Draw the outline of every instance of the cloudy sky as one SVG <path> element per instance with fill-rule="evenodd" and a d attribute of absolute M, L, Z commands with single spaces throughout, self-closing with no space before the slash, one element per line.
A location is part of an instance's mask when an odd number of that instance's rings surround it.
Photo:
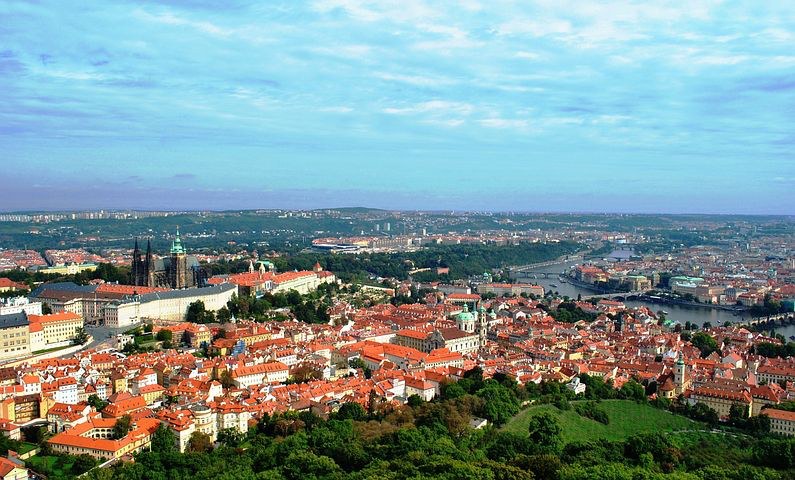
<path fill-rule="evenodd" d="M 251 208 L 365 206 L 391 208 L 568 211 L 795 213 L 795 2 L 634 2 L 465 0 L 452 2 L 426 0 L 210 1 L 5 1 L 0 2 L 0 209 L 137 208 Z"/>

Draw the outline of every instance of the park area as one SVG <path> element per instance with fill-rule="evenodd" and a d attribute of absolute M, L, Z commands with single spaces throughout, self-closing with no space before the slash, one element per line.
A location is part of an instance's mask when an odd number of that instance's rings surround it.
<path fill-rule="evenodd" d="M 573 409 L 563 411 L 550 404 L 532 406 L 524 410 L 510 420 L 501 430 L 523 434 L 527 433 L 530 417 L 543 412 L 549 412 L 557 418 L 563 430 L 562 434 L 564 442 L 570 442 L 603 439 L 614 441 L 624 440 L 637 433 L 656 432 L 667 432 L 693 430 L 703 430 L 703 425 L 682 416 L 675 415 L 667 411 L 655 408 L 645 403 L 640 403 L 630 400 L 604 400 L 598 404 L 608 415 L 610 422 L 606 425 L 580 415 Z"/>

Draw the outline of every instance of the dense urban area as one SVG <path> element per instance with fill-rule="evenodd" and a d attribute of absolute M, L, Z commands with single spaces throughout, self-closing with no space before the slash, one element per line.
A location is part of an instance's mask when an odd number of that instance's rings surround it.
<path fill-rule="evenodd" d="M 762 216 L 555 214 L 393 211 L 351 208 L 303 211 L 167 212 L 120 211 L 0 213 L 0 474 L 1 478 L 177 479 L 586 479 L 795 479 L 795 221 L 789 217 Z"/>

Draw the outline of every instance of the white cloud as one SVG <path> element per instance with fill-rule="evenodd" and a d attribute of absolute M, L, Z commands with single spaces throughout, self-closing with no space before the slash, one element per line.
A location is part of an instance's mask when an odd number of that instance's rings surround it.
<path fill-rule="evenodd" d="M 446 114 L 469 115 L 474 111 L 474 106 L 468 103 L 437 100 L 423 102 L 407 107 L 398 108 L 392 107 L 383 109 L 384 113 L 396 115 L 421 114 Z"/>
<path fill-rule="evenodd" d="M 330 107 L 326 107 L 320 108 L 321 113 L 322 112 L 337 113 L 349 113 L 353 111 L 353 108 L 345 106 L 332 106 Z"/>
<path fill-rule="evenodd" d="M 497 128 L 501 129 L 510 128 L 526 128 L 528 124 L 527 120 L 517 119 L 507 119 L 503 118 L 493 117 L 480 120 L 479 122 L 482 126 L 490 128 Z"/>
<path fill-rule="evenodd" d="M 418 75 L 409 75 L 389 73 L 378 73 L 374 76 L 383 80 L 405 83 L 416 86 L 427 87 L 446 85 L 454 83 L 454 81 L 448 78 L 440 77 L 433 77 Z"/>
<path fill-rule="evenodd" d="M 517 58 L 520 58 L 530 60 L 536 60 L 540 58 L 540 55 L 536 53 L 525 51 L 517 51 L 514 56 Z"/>
<path fill-rule="evenodd" d="M 569 34 L 572 30 L 572 26 L 569 21 L 560 19 L 550 19 L 544 20 L 524 18 L 525 19 L 513 19 L 503 23 L 496 28 L 499 35 L 523 35 L 528 34 L 537 37 L 560 34 Z"/>
<path fill-rule="evenodd" d="M 748 61 L 750 57 L 746 55 L 705 55 L 703 56 L 699 56 L 689 59 L 690 62 L 702 65 L 734 65 Z"/>
<path fill-rule="evenodd" d="M 152 14 L 142 10 L 135 10 L 134 15 L 146 21 L 169 25 L 182 26 L 186 26 L 211 35 L 221 37 L 227 37 L 239 32 L 235 29 L 231 29 L 223 28 L 208 21 L 195 21 L 185 18 L 177 16 L 169 12 L 158 14 Z"/>
<path fill-rule="evenodd" d="M 368 56 L 372 52 L 372 47 L 368 45 L 358 44 L 354 44 L 350 45 L 340 45 L 325 47 L 321 47 L 311 48 L 310 50 L 318 54 L 346 58 L 360 58 Z"/>
<path fill-rule="evenodd" d="M 420 0 L 319 0 L 313 3 L 314 10 L 324 14 L 339 9 L 345 12 L 354 19 L 365 22 L 390 21 L 401 23 L 418 23 L 438 17 L 438 12 Z"/>
<path fill-rule="evenodd" d="M 457 27 L 438 24 L 419 24 L 418 29 L 427 34 L 437 35 L 439 38 L 420 41 L 414 44 L 413 48 L 421 50 L 431 50 L 446 53 L 451 50 L 476 48 L 482 46 L 483 42 L 478 41 L 471 39 L 469 33 Z"/>

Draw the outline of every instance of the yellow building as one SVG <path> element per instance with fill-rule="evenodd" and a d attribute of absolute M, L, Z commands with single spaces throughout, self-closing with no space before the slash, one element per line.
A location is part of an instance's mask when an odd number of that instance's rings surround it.
<path fill-rule="evenodd" d="M 44 348 L 51 348 L 71 345 L 77 333 L 84 325 L 82 316 L 76 313 L 68 312 L 64 312 L 38 316 L 34 315 L 28 316 L 31 324 L 37 323 L 41 325 L 44 339 Z"/>
<path fill-rule="evenodd" d="M 776 434 L 791 436 L 795 436 L 795 412 L 775 409 L 765 409 L 760 413 L 768 416 L 770 420 L 770 432 Z"/>
<path fill-rule="evenodd" d="M 70 264 L 50 267 L 38 270 L 40 272 L 46 274 L 71 275 L 77 274 L 86 271 L 92 271 L 96 270 L 97 266 L 96 264 L 89 263 L 87 264 Z"/>
<path fill-rule="evenodd" d="M 716 411 L 721 418 L 729 418 L 731 407 L 735 405 L 739 405 L 748 408 L 747 412 L 751 412 L 753 407 L 753 399 L 748 391 L 726 390 L 708 387 L 698 387 L 690 392 L 689 400 L 691 404 L 702 403 Z"/>
<path fill-rule="evenodd" d="M 20 358 L 30 354 L 30 323 L 27 315 L 24 311 L 6 315 L 0 315 L 0 360 Z"/>
<path fill-rule="evenodd" d="M 117 420 L 113 418 L 93 418 L 53 437 L 48 442 L 53 452 L 74 455 L 86 454 L 98 459 L 116 459 L 125 455 L 138 452 L 149 446 L 152 435 L 160 424 L 160 420 L 149 418 L 140 419 L 133 423 L 132 430 L 124 437 L 120 439 L 113 439 L 113 429 Z"/>
<path fill-rule="evenodd" d="M 0 479 L 5 480 L 26 480 L 30 477 L 28 471 L 25 467 L 25 463 L 10 452 L 9 453 L 8 457 L 0 457 Z"/>

